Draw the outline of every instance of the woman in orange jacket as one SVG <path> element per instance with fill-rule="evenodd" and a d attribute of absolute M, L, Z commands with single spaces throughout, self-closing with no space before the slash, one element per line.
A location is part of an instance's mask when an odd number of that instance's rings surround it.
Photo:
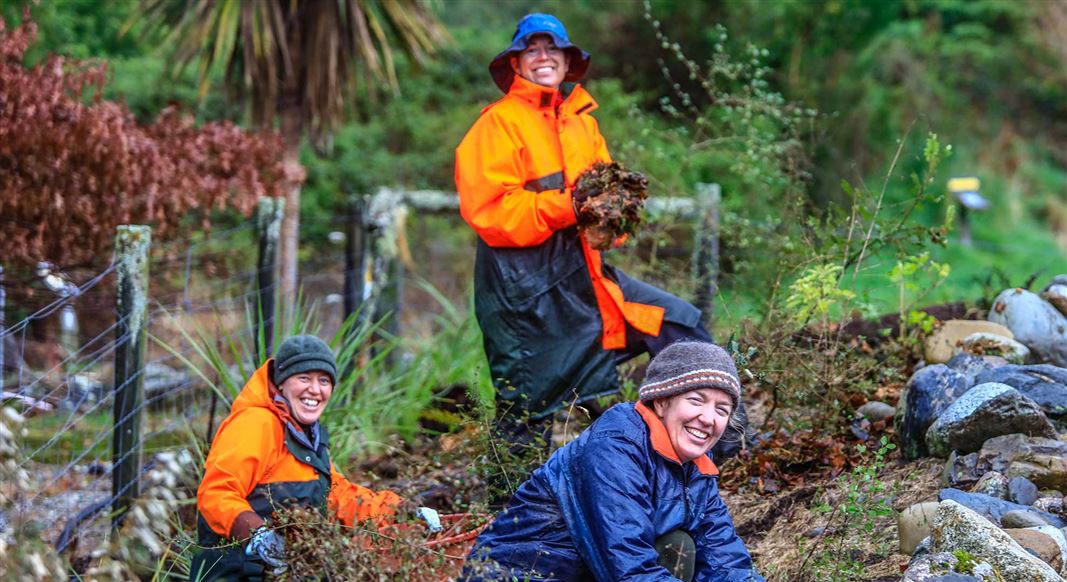
<path fill-rule="evenodd" d="M 337 367 L 334 355 L 328 345 L 317 337 L 306 335 L 287 338 L 279 348 L 275 358 L 267 360 L 252 376 L 232 405 L 229 415 L 219 427 L 206 460 L 204 476 L 197 492 L 199 546 L 205 549 L 193 559 L 190 580 L 261 579 L 268 568 L 276 572 L 285 569 L 283 538 L 268 526 L 274 510 L 293 505 L 315 507 L 349 525 L 369 520 L 382 522 L 394 515 L 402 498 L 390 491 L 375 492 L 344 479 L 329 458 L 328 433 L 319 420 L 336 384 Z M 433 529 L 434 511 L 419 507 L 419 513 Z"/>
<path fill-rule="evenodd" d="M 695 307 L 667 292 L 637 280 L 603 262 L 600 252 L 591 248 L 577 231 L 573 187 L 579 176 L 595 162 L 612 160 L 595 118 L 596 102 L 577 82 L 591 63 L 589 55 L 570 42 L 561 21 L 548 14 L 529 14 L 520 21 L 511 45 L 490 63 L 491 76 L 506 96 L 485 108 L 456 150 L 455 176 L 463 219 L 479 234 L 475 271 L 475 305 L 494 382 L 498 389 L 498 409 L 510 410 L 513 427 L 503 427 L 519 443 L 538 437 L 513 420 L 526 411 L 534 421 L 545 418 L 565 402 L 589 400 L 618 390 L 616 364 L 645 352 L 654 354 L 678 339 L 712 342 Z"/>

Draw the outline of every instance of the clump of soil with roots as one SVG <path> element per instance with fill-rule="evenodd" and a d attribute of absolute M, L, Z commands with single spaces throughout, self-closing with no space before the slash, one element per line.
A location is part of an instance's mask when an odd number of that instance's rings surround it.
<path fill-rule="evenodd" d="M 641 212 L 647 197 L 648 179 L 641 173 L 628 170 L 616 162 L 608 163 L 598 162 L 580 176 L 575 187 L 576 209 L 578 226 L 588 244 L 594 249 L 603 250 L 610 248 L 615 240 L 622 236 L 635 234 L 641 222 Z"/>

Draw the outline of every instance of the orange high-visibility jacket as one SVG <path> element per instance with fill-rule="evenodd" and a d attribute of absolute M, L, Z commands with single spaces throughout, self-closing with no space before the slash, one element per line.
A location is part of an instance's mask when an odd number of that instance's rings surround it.
<path fill-rule="evenodd" d="M 556 109 L 556 93 L 516 75 L 509 92 L 504 98 L 484 109 L 457 149 L 455 174 L 462 216 L 490 247 L 527 247 L 542 244 L 555 232 L 576 224 L 571 192 L 579 176 L 597 161 L 610 162 L 611 158 L 596 120 L 589 114 L 597 108 L 596 101 L 578 84 Z M 600 252 L 591 248 L 582 239 L 581 244 L 602 322 L 602 344 L 605 349 L 625 348 L 625 322 L 648 335 L 658 335 L 663 318 L 663 307 L 627 302 L 618 284 L 604 276 Z"/>
<path fill-rule="evenodd" d="M 319 424 L 317 443 L 312 442 L 289 413 L 287 405 L 269 379 L 270 359 L 254 373 L 232 405 L 230 413 L 219 427 L 206 460 L 204 476 L 197 492 L 197 505 L 200 515 L 200 543 L 204 546 L 215 545 L 224 538 L 242 539 L 271 516 L 275 509 L 293 505 L 327 509 L 346 525 L 371 519 L 383 519 L 393 514 L 401 498 L 391 491 L 376 492 L 348 481 L 339 473 L 329 457 L 326 429 Z"/>
<path fill-rule="evenodd" d="M 578 233 L 571 192 L 579 176 L 595 162 L 612 160 L 592 113 L 598 105 L 579 84 L 563 90 L 564 95 L 516 76 L 506 96 L 486 108 L 457 148 L 455 175 L 462 216 L 480 235 L 475 270 L 475 305 L 493 378 L 500 395 L 541 417 L 574 397 L 582 400 L 617 390 L 614 349 L 626 348 L 626 324 L 647 335 L 658 336 L 664 319 L 693 326 L 699 321 L 699 311 L 676 297 L 632 278 L 602 261 L 600 252 L 590 248 Z"/>

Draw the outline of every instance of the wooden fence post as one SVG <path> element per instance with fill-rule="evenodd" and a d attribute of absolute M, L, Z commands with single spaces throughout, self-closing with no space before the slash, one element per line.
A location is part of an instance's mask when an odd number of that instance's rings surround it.
<path fill-rule="evenodd" d="M 369 265 L 368 281 L 372 287 L 368 295 L 373 298 L 371 312 L 366 315 L 371 318 L 386 317 L 380 329 L 394 336 L 398 334 L 403 290 L 404 266 L 400 258 L 398 237 L 402 236 L 401 229 L 407 211 L 404 192 L 382 188 L 371 199 L 367 209 L 368 220 L 364 221 L 368 231 L 365 259 Z M 396 356 L 395 351 L 390 354 L 390 360 Z"/>
<path fill-rule="evenodd" d="M 344 301 L 344 311 L 346 319 L 356 313 L 364 301 L 364 285 L 366 264 L 365 260 L 366 244 L 365 214 L 366 200 L 365 196 L 361 194 L 354 194 L 349 197 L 348 214 L 346 218 L 345 237 L 345 264 L 343 297 Z M 366 314 L 362 314 L 361 318 L 365 318 Z"/>
<path fill-rule="evenodd" d="M 147 310 L 149 271 L 148 254 L 151 238 L 150 227 L 137 225 L 120 225 L 116 235 L 117 286 L 117 343 L 115 355 L 114 383 L 115 387 L 114 406 L 112 489 L 113 527 L 117 527 L 125 512 L 139 495 L 139 475 L 142 463 L 141 419 L 144 396 L 143 370 L 147 324 Z"/>
<path fill-rule="evenodd" d="M 705 318 L 705 326 L 710 329 L 714 320 L 714 302 L 718 291 L 719 253 L 719 245 L 721 189 L 718 183 L 697 183 L 696 188 L 697 203 L 701 214 L 697 217 L 700 222 L 696 234 L 694 253 L 695 274 L 697 284 L 695 301 Z"/>
<path fill-rule="evenodd" d="M 276 309 L 275 304 L 276 291 L 274 281 L 279 236 L 284 210 L 285 199 L 280 197 L 275 198 L 265 197 L 259 200 L 256 219 L 256 229 L 259 243 L 256 278 L 257 296 L 256 313 L 256 333 L 255 342 L 257 358 L 256 365 L 270 356 L 272 351 Z"/>

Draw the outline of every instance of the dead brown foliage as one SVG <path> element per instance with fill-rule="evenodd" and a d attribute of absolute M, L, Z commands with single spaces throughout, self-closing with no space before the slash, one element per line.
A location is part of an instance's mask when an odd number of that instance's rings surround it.
<path fill-rule="evenodd" d="M 153 124 L 140 125 L 124 104 L 102 100 L 101 92 L 106 80 L 105 63 L 73 61 L 54 55 L 32 68 L 24 65 L 24 55 L 36 38 L 36 27 L 27 12 L 22 24 L 11 31 L 0 18 L 0 214 L 4 236 L 0 236 L 0 255 L 7 261 L 32 265 L 43 259 L 63 265 L 91 263 L 109 251 L 117 224 L 151 224 L 156 240 L 176 236 L 189 211 L 231 208 L 248 215 L 259 196 L 284 194 L 294 176 L 286 175 L 281 164 L 282 141 L 272 133 L 249 134 L 230 122 L 209 123 L 196 127 L 192 119 L 168 107 Z"/>
<path fill-rule="evenodd" d="M 643 174 L 627 170 L 617 162 L 607 163 L 598 162 L 580 176 L 575 187 L 576 198 L 581 201 L 576 205 L 578 225 L 586 240 L 594 249 L 603 250 L 610 248 L 613 242 L 621 236 L 635 234 L 641 222 L 641 213 L 647 194 L 648 180 Z"/>
<path fill-rule="evenodd" d="M 419 523 L 399 523 L 377 528 L 371 524 L 349 527 L 327 518 L 314 508 L 294 507 L 276 512 L 274 526 L 284 536 L 286 543 L 285 554 L 289 569 L 279 580 L 300 580 L 320 577 L 333 580 L 414 580 L 429 581 L 454 579 L 458 575 L 476 534 L 486 522 L 484 515 L 444 521 L 445 531 L 432 535 Z"/>

